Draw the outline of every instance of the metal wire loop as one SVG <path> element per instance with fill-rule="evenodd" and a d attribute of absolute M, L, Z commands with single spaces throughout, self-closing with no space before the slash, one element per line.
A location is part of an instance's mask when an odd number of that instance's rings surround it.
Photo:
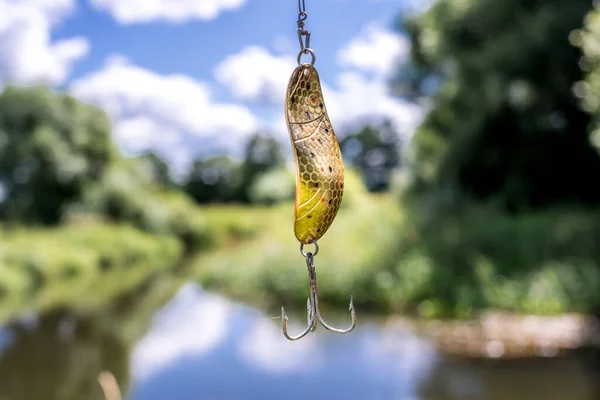
<path fill-rule="evenodd" d="M 305 0 L 298 0 L 299 15 L 298 18 L 298 32 L 297 30 L 299 44 L 300 48 L 300 52 L 297 58 L 298 65 L 302 65 L 302 60 L 301 62 L 302 55 L 309 54 L 311 55 L 311 62 L 304 64 L 312 66 L 315 64 L 316 58 L 315 52 L 311 48 L 310 42 L 311 34 L 308 30 L 304 29 L 305 25 L 305 21 L 308 16 L 306 12 Z"/>
<path fill-rule="evenodd" d="M 319 246 L 317 241 L 316 240 L 312 240 L 311 243 L 315 245 L 315 249 L 314 253 L 309 252 L 307 253 L 304 252 L 304 246 L 303 242 L 300 246 L 300 251 L 302 255 L 306 258 L 310 257 L 309 256 L 309 255 L 313 257 L 317 255 L 319 251 Z"/>
<path fill-rule="evenodd" d="M 312 49 L 308 48 L 306 49 L 305 49 L 299 53 L 297 59 L 298 65 L 303 65 L 312 66 L 315 64 L 316 58 L 315 52 Z M 310 54 L 311 56 L 311 62 L 309 63 L 305 63 L 303 64 L 301 59 L 303 54 Z"/>
<path fill-rule="evenodd" d="M 309 31 L 301 29 L 299 29 L 298 32 L 298 38 L 301 51 L 303 51 L 311 47 L 310 44 L 311 35 Z"/>

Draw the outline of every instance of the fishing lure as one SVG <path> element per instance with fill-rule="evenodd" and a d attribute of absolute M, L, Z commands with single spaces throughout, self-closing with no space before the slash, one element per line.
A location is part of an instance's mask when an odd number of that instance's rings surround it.
<path fill-rule="evenodd" d="M 326 111 L 317 70 L 311 65 L 301 65 L 293 72 L 288 88 L 286 99 L 286 117 L 294 151 L 297 174 L 297 182 L 294 213 L 295 217 L 295 235 L 300 243 L 308 244 L 320 239 L 331 225 L 339 209 L 343 194 L 344 182 L 344 167 L 340 148 Z"/>
<path fill-rule="evenodd" d="M 348 329 L 339 329 L 329 326 L 321 317 L 318 305 L 316 274 L 314 259 L 319 250 L 317 241 L 324 235 L 334 221 L 342 200 L 344 189 L 344 167 L 341 150 L 327 113 L 318 73 L 314 65 L 316 58 L 314 50 L 310 48 L 310 33 L 304 27 L 307 16 L 305 4 L 305 0 L 298 0 L 299 15 L 298 20 L 298 37 L 301 49 L 297 59 L 299 65 L 293 72 L 288 85 L 285 103 L 286 120 L 293 149 L 296 168 L 296 191 L 294 207 L 294 233 L 300 244 L 300 252 L 305 257 L 310 281 L 310 295 L 307 303 L 308 325 L 303 332 L 296 336 L 288 335 L 288 317 L 282 306 L 283 333 L 290 340 L 296 340 L 315 330 L 317 319 L 327 330 L 342 334 L 348 333 L 356 327 L 356 319 L 352 296 L 350 302 L 352 322 Z M 315 252 L 304 252 L 304 246 L 311 244 L 315 246 Z M 302 63 L 302 55 L 311 55 L 311 63 Z"/>

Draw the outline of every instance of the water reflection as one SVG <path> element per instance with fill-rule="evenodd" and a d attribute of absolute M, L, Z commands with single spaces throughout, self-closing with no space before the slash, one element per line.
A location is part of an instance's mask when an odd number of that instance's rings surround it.
<path fill-rule="evenodd" d="M 0 360 L 0 399 L 13 400 L 100 400 L 104 398 L 95 378 L 102 371 L 108 369 L 118 376 L 121 384 L 126 388 L 129 382 L 129 349 L 126 343 L 113 332 L 101 329 L 93 320 L 84 318 L 78 321 L 75 330 L 73 318 L 59 312 L 41 318 L 36 324 L 19 324 L 3 330 L 0 341 L 5 344 Z"/>
<path fill-rule="evenodd" d="M 401 399 L 415 399 L 416 386 L 434 362 L 434 351 L 418 338 L 406 335 L 395 343 L 373 324 L 365 324 L 350 335 L 340 336 L 320 330 L 298 342 L 290 342 L 281 335 L 280 321 L 268 319 L 252 310 L 188 286 L 181 291 L 168 308 L 160 312 L 148 335 L 134 351 L 134 377 L 139 378 L 131 399 L 240 399 L 253 398 L 260 399 L 284 396 L 288 399 L 320 398 Z M 153 361 L 161 367 L 156 368 Z"/>
<path fill-rule="evenodd" d="M 303 398 L 324 399 L 341 398 L 354 399 L 445 400 L 522 400 L 540 399 L 551 400 L 597 400 L 595 381 L 582 362 L 574 359 L 548 359 L 517 361 L 488 360 L 484 361 L 450 359 L 437 355 L 430 343 L 416 336 L 404 326 L 383 326 L 364 320 L 351 335 L 339 336 L 320 330 L 297 342 L 289 342 L 281 335 L 280 320 L 272 320 L 254 310 L 207 293 L 194 286 L 186 286 L 175 298 L 170 305 L 159 313 L 147 336 L 137 346 L 133 354 L 133 374 L 135 383 L 131 395 L 131 400 L 204 399 L 257 399 L 274 398 L 299 399 Z"/>
<path fill-rule="evenodd" d="M 116 377 L 125 394 L 129 387 L 131 373 L 130 356 L 132 347 L 146 333 L 156 311 L 172 298 L 180 284 L 176 277 L 164 275 L 154 277 L 136 289 L 114 301 L 101 310 L 91 310 L 74 315 L 69 310 L 56 310 L 40 317 L 29 317 L 5 327 L 0 332 L 0 400 L 105 400 L 98 382 L 98 375 L 105 370 L 111 371 Z"/>
<path fill-rule="evenodd" d="M 399 323 L 392 325 L 362 319 L 354 333 L 345 336 L 335 335 L 320 329 L 297 342 L 290 342 L 282 336 L 280 320 L 270 318 L 251 308 L 203 291 L 195 285 L 186 285 L 179 289 L 181 282 L 160 277 L 102 311 L 76 317 L 65 311 L 59 311 L 6 327 L 0 333 L 0 400 L 99 400 L 103 398 L 97 379 L 102 370 L 111 370 L 129 400 L 288 399 L 303 399 L 486 400 L 597 400 L 600 396 L 598 378 L 580 358 L 554 358 L 516 361 L 451 359 L 438 354 L 430 343 Z"/>

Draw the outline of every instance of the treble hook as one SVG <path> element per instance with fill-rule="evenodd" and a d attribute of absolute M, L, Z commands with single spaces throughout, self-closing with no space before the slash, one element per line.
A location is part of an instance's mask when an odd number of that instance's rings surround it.
<path fill-rule="evenodd" d="M 327 324 L 323 319 L 320 313 L 318 305 L 318 300 L 316 274 L 316 269 L 314 265 L 314 257 L 318 254 L 319 248 L 317 241 L 313 239 L 312 243 L 316 246 L 314 254 L 310 252 L 304 253 L 304 244 L 301 244 L 300 249 L 301 254 L 305 257 L 310 281 L 310 295 L 307 301 L 307 315 L 308 325 L 299 335 L 295 336 L 288 335 L 288 317 L 282 305 L 282 316 L 283 332 L 285 337 L 292 341 L 300 339 L 310 332 L 315 331 L 317 320 L 326 329 L 332 332 L 340 334 L 346 334 L 352 331 L 356 325 L 356 318 L 352 295 L 350 301 L 349 310 L 351 314 L 352 321 L 350 326 L 346 329 L 341 329 L 335 328 Z"/>

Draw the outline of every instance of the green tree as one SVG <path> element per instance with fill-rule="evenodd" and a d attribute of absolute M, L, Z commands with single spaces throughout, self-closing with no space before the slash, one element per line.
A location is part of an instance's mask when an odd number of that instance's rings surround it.
<path fill-rule="evenodd" d="M 109 120 L 100 109 L 80 102 L 69 95 L 57 93 L 42 87 L 27 88 L 7 87 L 0 95 L 0 220 L 16 223 L 53 225 L 75 219 L 93 216 L 117 222 L 127 222 L 144 231 L 175 235 L 184 242 L 188 250 L 198 249 L 206 243 L 208 235 L 202 217 L 193 206 L 193 201 L 175 190 L 165 190 L 164 184 L 168 175 L 165 164 L 153 156 L 145 159 L 150 162 L 150 167 L 139 159 L 122 158 L 111 141 Z"/>
<path fill-rule="evenodd" d="M 277 203 L 294 199 L 296 179 L 295 173 L 285 168 L 278 168 L 262 175 L 254 181 L 249 192 L 251 202 L 257 204 L 264 204 L 271 205 Z"/>
<path fill-rule="evenodd" d="M 413 42 L 411 62 L 402 69 L 395 88 L 412 99 L 421 99 L 433 93 L 430 103 L 431 110 L 415 134 L 413 159 L 415 176 L 413 192 L 445 193 L 452 204 L 468 198 L 480 201 L 495 200 L 503 209 L 515 212 L 561 204 L 600 204 L 600 192 L 596 187 L 594 177 L 600 174 L 600 157 L 590 144 L 588 128 L 590 117 L 580 106 L 571 86 L 583 77 L 579 64 L 580 51 L 569 42 L 570 32 L 581 27 L 585 16 L 592 6 L 590 0 L 473 0 L 455 1 L 437 0 L 424 14 L 402 24 Z"/>
<path fill-rule="evenodd" d="M 257 133 L 251 137 L 246 147 L 241 173 L 241 183 L 239 189 L 239 199 L 248 203 L 251 199 L 251 190 L 254 183 L 258 178 L 268 172 L 281 167 L 284 163 L 284 157 L 280 143 L 272 137 Z"/>
<path fill-rule="evenodd" d="M 239 191 L 240 182 L 240 166 L 232 161 L 228 156 L 216 156 L 203 160 L 196 160 L 187 178 L 184 188 L 185 192 L 193 198 L 199 203 L 222 202 L 227 202 L 234 201 Z"/>
<path fill-rule="evenodd" d="M 81 197 L 87 185 L 101 180 L 107 167 L 116 154 L 110 135 L 110 124 L 104 113 L 94 107 L 81 103 L 69 95 L 56 94 L 44 87 L 22 88 L 8 86 L 0 95 L 0 184 L 4 193 L 3 200 L 0 204 L 0 219 L 50 224 L 58 223 L 66 207 Z"/>
<path fill-rule="evenodd" d="M 260 134 L 255 134 L 249 140 L 244 151 L 244 159 L 241 165 L 236 163 L 226 156 L 214 156 L 204 160 L 196 160 L 186 180 L 185 191 L 199 203 L 218 202 L 240 202 L 247 203 L 256 199 L 255 186 L 256 182 L 264 175 L 283 166 L 284 158 L 280 144 L 274 138 Z"/>
<path fill-rule="evenodd" d="M 593 119 L 591 142 L 596 149 L 600 150 L 600 9 L 596 3 L 593 10 L 587 15 L 583 29 L 572 32 L 570 37 L 573 44 L 581 48 L 584 53 L 579 63 L 583 71 L 586 73 L 584 81 L 577 82 L 574 87 L 574 92 L 582 101 L 583 108 L 592 115 Z"/>
<path fill-rule="evenodd" d="M 139 157 L 140 162 L 144 164 L 148 169 L 153 181 L 166 188 L 174 188 L 176 185 L 171 175 L 170 168 L 167 162 L 163 160 L 160 156 L 152 152 L 150 152 Z"/>
<path fill-rule="evenodd" d="M 398 134 L 393 128 L 390 122 L 387 121 L 378 127 L 369 125 L 365 126 L 358 131 L 346 136 L 340 143 L 344 158 L 349 164 L 357 168 L 362 173 L 366 186 L 372 192 L 387 190 L 389 186 L 392 170 L 400 165 L 400 140 Z"/>

